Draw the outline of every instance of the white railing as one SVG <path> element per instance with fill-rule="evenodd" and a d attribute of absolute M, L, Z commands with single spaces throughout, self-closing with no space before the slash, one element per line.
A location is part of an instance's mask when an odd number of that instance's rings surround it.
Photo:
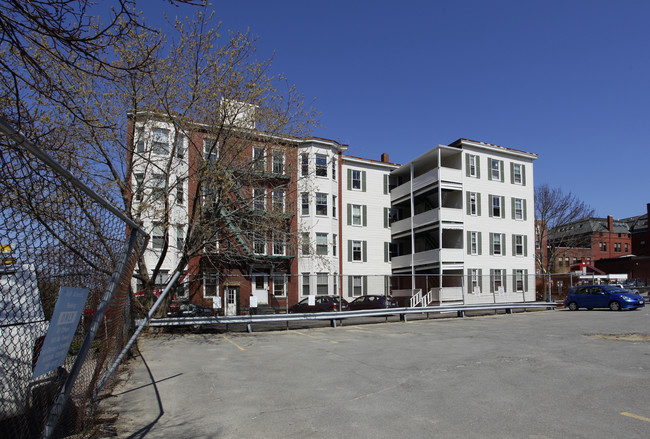
<path fill-rule="evenodd" d="M 415 294 L 411 297 L 410 302 L 410 307 L 412 308 L 416 306 L 422 302 L 422 290 L 420 289 L 418 289 Z"/>
<path fill-rule="evenodd" d="M 434 298 L 434 288 L 430 289 L 424 297 L 423 306 L 428 306 L 433 302 Z"/>

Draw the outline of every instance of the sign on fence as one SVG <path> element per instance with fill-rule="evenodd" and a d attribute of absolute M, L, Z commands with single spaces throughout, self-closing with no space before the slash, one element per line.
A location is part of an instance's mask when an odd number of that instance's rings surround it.
<path fill-rule="evenodd" d="M 65 287 L 61 287 L 46 337 L 33 373 L 32 379 L 44 374 L 54 369 L 63 364 L 68 352 L 89 292 L 88 289 Z"/>

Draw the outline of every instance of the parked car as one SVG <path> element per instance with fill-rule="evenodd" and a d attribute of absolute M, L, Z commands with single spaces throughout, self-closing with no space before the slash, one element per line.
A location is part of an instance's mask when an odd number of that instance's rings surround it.
<path fill-rule="evenodd" d="M 565 304 L 570 310 L 575 311 L 581 308 L 593 309 L 596 308 L 608 308 L 612 310 L 631 309 L 636 309 L 645 306 L 645 301 L 641 296 L 617 286 L 609 285 L 588 285 L 572 287 L 569 292 Z"/>
<path fill-rule="evenodd" d="M 394 308 L 399 306 L 398 301 L 391 296 L 371 295 L 364 295 L 354 299 L 349 305 L 349 309 L 352 310 L 379 309 Z"/>
<path fill-rule="evenodd" d="M 177 306 L 173 303 L 174 306 L 170 306 L 170 309 L 167 314 L 168 317 L 198 317 L 209 316 L 213 314 L 213 309 L 211 308 L 201 306 L 191 303 L 182 303 Z"/>
<path fill-rule="evenodd" d="M 625 280 L 623 284 L 627 287 L 642 287 L 646 286 L 644 280 L 636 278 L 630 278 L 626 280 Z"/>
<path fill-rule="evenodd" d="M 304 299 L 289 308 L 289 312 L 294 313 L 302 313 L 325 312 L 340 311 L 338 310 L 346 311 L 350 307 L 347 301 L 337 296 L 323 296 L 314 296 L 314 305 L 309 305 L 309 298 Z"/>
<path fill-rule="evenodd" d="M 0 421 L 22 415 L 36 409 L 53 396 L 65 378 L 67 372 L 61 367 L 32 380 L 32 375 L 50 323 L 45 318 L 34 265 L 27 264 L 16 264 L 0 267 Z"/>

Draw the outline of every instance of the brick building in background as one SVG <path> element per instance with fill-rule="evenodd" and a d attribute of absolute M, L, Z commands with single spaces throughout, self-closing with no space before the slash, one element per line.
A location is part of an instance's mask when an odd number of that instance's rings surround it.
<path fill-rule="evenodd" d="M 558 273 L 568 273 L 573 265 L 583 262 L 592 267 L 595 261 L 602 259 L 613 258 L 632 254 L 632 239 L 629 224 L 623 220 L 614 220 L 611 215 L 606 218 L 589 217 L 549 231 L 548 236 L 549 241 L 556 243 L 558 251 L 553 272 Z"/>

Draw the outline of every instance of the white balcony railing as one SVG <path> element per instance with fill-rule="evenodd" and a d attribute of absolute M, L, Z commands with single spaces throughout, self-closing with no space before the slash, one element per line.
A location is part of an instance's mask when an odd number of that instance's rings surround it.
<path fill-rule="evenodd" d="M 452 249 L 444 248 L 442 249 L 437 249 L 420 252 L 410 255 L 410 254 L 393 257 L 391 260 L 391 265 L 393 269 L 406 268 L 411 266 L 411 256 L 413 256 L 413 262 L 414 266 L 436 263 L 443 261 L 456 262 L 463 262 L 463 249 Z"/>

